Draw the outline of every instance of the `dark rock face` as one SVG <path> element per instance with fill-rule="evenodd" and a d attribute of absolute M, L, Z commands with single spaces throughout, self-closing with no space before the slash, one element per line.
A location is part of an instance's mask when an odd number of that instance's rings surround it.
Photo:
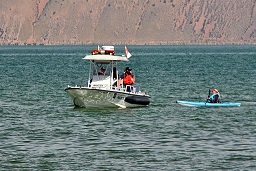
<path fill-rule="evenodd" d="M 256 15 L 256 5 L 254 0 L 171 0 L 150 1 L 150 0 L 141 1 L 137 0 L 35 0 L 31 1 L 25 0 L 1 0 L 0 5 L 0 44 L 17 44 L 21 45 L 26 44 L 211 44 L 242 43 L 255 43 Z"/>

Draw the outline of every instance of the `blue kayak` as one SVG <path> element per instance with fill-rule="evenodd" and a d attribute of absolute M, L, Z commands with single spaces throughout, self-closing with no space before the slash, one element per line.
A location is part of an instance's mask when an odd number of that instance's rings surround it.
<path fill-rule="evenodd" d="M 235 102 L 231 102 L 215 103 L 199 102 L 193 101 L 189 101 L 177 100 L 176 103 L 177 103 L 184 106 L 195 107 L 237 107 L 241 105 L 241 103 Z"/>

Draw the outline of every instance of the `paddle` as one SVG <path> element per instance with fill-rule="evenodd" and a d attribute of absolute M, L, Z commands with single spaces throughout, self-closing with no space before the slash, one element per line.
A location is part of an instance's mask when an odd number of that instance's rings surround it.
<path fill-rule="evenodd" d="M 206 106 L 206 104 L 208 101 L 208 100 L 210 97 L 211 90 L 209 88 L 208 97 L 205 103 Z"/>

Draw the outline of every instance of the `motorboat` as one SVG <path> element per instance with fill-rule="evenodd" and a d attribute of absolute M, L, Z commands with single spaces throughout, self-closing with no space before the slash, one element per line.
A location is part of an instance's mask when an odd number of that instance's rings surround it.
<path fill-rule="evenodd" d="M 102 108 L 111 107 L 122 108 L 133 107 L 148 106 L 150 103 L 150 96 L 146 92 L 142 92 L 139 86 L 135 84 L 123 86 L 122 82 L 119 86 L 118 80 L 120 76 L 123 72 L 123 68 L 120 73 L 117 64 L 120 62 L 128 62 L 131 55 L 126 46 L 125 47 L 125 55 L 115 55 L 115 51 L 114 46 L 102 46 L 101 49 L 98 45 L 98 48 L 91 51 L 91 54 L 85 56 L 83 59 L 90 62 L 89 73 L 88 80 L 85 86 L 68 86 L 65 90 L 71 98 L 73 102 L 76 107 L 95 108 Z"/>

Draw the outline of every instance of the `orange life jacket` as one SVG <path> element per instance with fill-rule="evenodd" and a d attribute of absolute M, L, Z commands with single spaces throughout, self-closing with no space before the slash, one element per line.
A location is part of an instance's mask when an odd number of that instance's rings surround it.
<path fill-rule="evenodd" d="M 126 85 L 130 85 L 134 84 L 134 80 L 132 76 L 132 75 L 125 74 L 125 76 L 123 80 L 123 83 Z"/>

